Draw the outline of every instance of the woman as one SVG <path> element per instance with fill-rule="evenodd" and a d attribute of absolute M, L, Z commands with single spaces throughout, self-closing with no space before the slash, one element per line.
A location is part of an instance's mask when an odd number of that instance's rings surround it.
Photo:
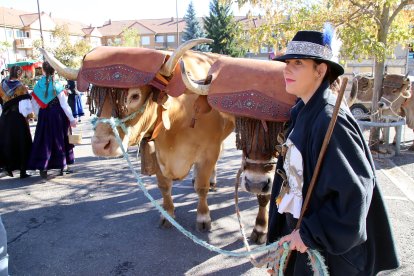
<path fill-rule="evenodd" d="M 3 111 L 0 117 L 0 167 L 4 168 L 8 176 L 13 177 L 13 170 L 20 170 L 20 178 L 26 178 L 30 176 L 26 172 L 32 145 L 32 139 L 28 122 L 26 116 L 31 113 L 30 95 L 28 94 L 28 90 L 20 81 L 23 72 L 21 66 L 13 66 L 10 70 L 10 74 L 9 78 L 5 78 L 1 83 L 0 92 L 0 97 L 3 104 Z"/>
<path fill-rule="evenodd" d="M 292 253 L 285 275 L 313 275 L 308 264 L 307 254 L 303 254 L 308 248 L 320 251 L 331 275 L 374 275 L 380 271 L 399 267 L 392 235 L 383 200 L 376 182 L 375 169 L 369 149 L 357 124 L 347 107 L 343 104 L 340 109 L 335 127 L 327 149 L 313 193 L 299 229 L 294 230 L 302 209 L 303 200 L 306 196 L 326 132 L 331 119 L 337 96 L 328 88 L 344 71 L 343 67 L 331 59 L 333 55 L 330 38 L 333 33 L 327 30 L 323 33 L 314 31 L 299 31 L 288 45 L 286 54 L 275 59 L 286 63 L 284 74 L 287 92 L 296 95 L 299 99 L 296 105 L 292 108 L 290 121 L 286 136 L 284 156 L 278 160 L 277 168 L 278 172 L 275 176 L 269 213 L 268 244 L 280 239 L 279 243 L 289 242 Z M 282 182 L 286 176 L 287 182 Z"/>
<path fill-rule="evenodd" d="M 78 118 L 78 122 L 81 122 L 81 116 L 84 116 L 84 113 L 82 105 L 80 93 L 76 91 L 75 85 L 75 81 L 71 80 L 68 80 L 67 84 L 68 94 L 68 103 L 72 110 L 72 115 L 73 113 L 74 118 Z"/>
<path fill-rule="evenodd" d="M 64 87 L 58 82 L 54 80 L 54 70 L 46 60 L 42 66 L 44 75 L 36 84 L 32 96 L 34 100 L 33 104 L 39 107 L 38 121 L 35 133 L 32 152 L 29 164 L 30 168 L 40 170 L 41 177 L 47 179 L 47 170 L 54 169 L 60 169 L 60 175 L 63 175 L 64 169 L 69 165 L 74 163 L 73 145 L 69 144 L 68 137 L 70 130 L 70 126 L 76 127 L 77 121 L 73 116 L 70 108 L 67 103 L 64 93 Z"/>

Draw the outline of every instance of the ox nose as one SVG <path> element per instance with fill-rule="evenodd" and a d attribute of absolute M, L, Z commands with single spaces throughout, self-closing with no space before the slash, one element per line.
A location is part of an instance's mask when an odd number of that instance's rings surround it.
<path fill-rule="evenodd" d="M 250 178 L 245 177 L 244 185 L 246 190 L 246 191 L 257 194 L 266 194 L 270 193 L 271 185 L 272 180 L 269 178 L 268 177 L 266 181 L 256 182 L 254 182 L 249 179 Z"/>
<path fill-rule="evenodd" d="M 383 102 L 379 102 L 378 105 L 378 106 L 380 109 L 384 109 L 388 106 Z"/>
<path fill-rule="evenodd" d="M 94 136 L 93 138 L 92 136 L 92 147 L 93 153 L 97 156 L 110 157 L 114 157 L 113 142 L 111 138 L 107 137 L 103 138 Z"/>

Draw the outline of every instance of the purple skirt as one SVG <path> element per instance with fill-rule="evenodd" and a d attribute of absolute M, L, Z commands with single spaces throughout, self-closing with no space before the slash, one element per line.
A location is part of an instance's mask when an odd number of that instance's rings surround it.
<path fill-rule="evenodd" d="M 71 131 L 70 127 L 70 123 L 59 103 L 58 97 L 57 97 L 48 104 L 47 108 L 39 110 L 38 121 L 36 128 L 29 165 L 29 169 L 36 170 L 62 169 L 66 166 L 74 163 L 73 145 L 69 144 L 68 135 Z"/>

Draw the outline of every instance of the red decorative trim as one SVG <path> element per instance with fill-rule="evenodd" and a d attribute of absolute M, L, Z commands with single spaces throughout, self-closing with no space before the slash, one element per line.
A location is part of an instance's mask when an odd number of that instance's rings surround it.
<path fill-rule="evenodd" d="M 35 93 L 31 93 L 31 95 L 42 109 L 46 108 L 48 105 L 44 103 L 39 99 Z"/>

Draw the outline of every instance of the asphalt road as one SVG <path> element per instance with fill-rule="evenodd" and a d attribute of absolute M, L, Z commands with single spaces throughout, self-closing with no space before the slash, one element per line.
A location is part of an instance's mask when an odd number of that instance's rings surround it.
<path fill-rule="evenodd" d="M 217 254 L 196 244 L 175 229 L 158 228 L 159 214 L 139 189 L 125 161 L 120 158 L 107 159 L 93 156 L 90 147 L 91 128 L 86 119 L 82 123 L 83 145 L 75 147 L 76 164 L 72 167 L 76 173 L 60 177 L 57 173 L 45 182 L 37 175 L 23 180 L 6 177 L 0 178 L 0 212 L 8 234 L 9 270 L 10 275 L 266 275 L 265 269 L 255 268 L 247 258 L 235 258 Z M 201 239 L 223 249 L 244 251 L 234 206 L 234 181 L 236 172 L 240 164 L 240 152 L 236 150 L 234 135 L 226 139 L 225 148 L 218 167 L 218 191 L 209 194 L 209 203 L 212 220 L 212 232 L 200 233 L 195 230 L 197 197 L 193 190 L 190 177 L 174 183 L 173 196 L 176 208 L 176 219 L 185 228 Z M 412 142 L 412 130 L 407 130 L 403 137 L 410 141 L 402 147 L 402 155 L 393 158 L 376 160 L 378 178 L 388 208 L 401 261 L 401 268 L 382 275 L 414 275 L 414 204 L 414 153 L 405 150 Z M 240 208 L 246 231 L 250 236 L 257 210 L 256 197 L 243 192 L 240 195 Z M 150 194 L 160 202 L 161 195 L 157 187 L 155 177 L 142 177 Z M 136 157 L 136 150 L 132 147 L 129 151 L 135 167 L 139 169 L 139 162 Z"/>

